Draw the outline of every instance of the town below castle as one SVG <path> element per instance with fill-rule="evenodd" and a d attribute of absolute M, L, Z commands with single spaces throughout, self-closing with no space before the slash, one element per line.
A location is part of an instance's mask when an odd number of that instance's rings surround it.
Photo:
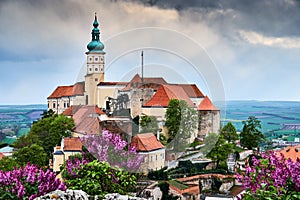
<path fill-rule="evenodd" d="M 105 61 L 105 44 L 101 43 L 99 23 L 95 14 L 90 41 L 87 46 L 84 81 L 65 86 L 58 86 L 47 98 L 47 109 L 39 121 L 34 122 L 28 134 L 22 136 L 15 141 L 8 154 L 0 153 L 0 199 L 13 195 L 19 198 L 29 195 L 35 182 L 38 186 L 38 194 L 32 194 L 29 199 L 58 199 L 69 195 L 109 199 L 128 198 L 133 195 L 146 199 L 160 200 L 167 199 L 238 199 L 249 196 L 255 199 L 258 194 L 252 194 L 254 186 L 247 182 L 250 170 L 255 179 L 252 184 L 264 184 L 261 172 L 267 169 L 258 159 L 264 159 L 276 166 L 271 172 L 280 167 L 292 176 L 299 168 L 299 145 L 278 149 L 269 154 L 265 153 L 278 146 L 267 140 L 261 130 L 260 120 L 253 116 L 244 121 L 242 130 L 237 132 L 232 122 L 221 124 L 220 110 L 207 95 L 202 93 L 201 87 L 193 83 L 168 83 L 164 77 L 148 77 L 143 75 L 143 50 L 141 54 L 142 60 L 140 74 L 135 74 L 128 82 L 112 81 L 105 81 L 106 70 Z M 285 183 L 300 189 L 296 179 L 291 178 Z M 22 179 L 16 184 L 3 181 L 7 176 L 13 180 Z M 13 169 L 20 177 L 16 177 L 8 171 Z M 272 175 L 265 180 L 274 183 Z M 297 129 L 296 124 L 285 125 Z M 20 178 L 23 173 L 27 174 L 27 178 Z M 119 196 L 111 193 L 117 193 L 130 196 Z M 17 171 L 16 166 L 22 166 Z M 34 167 L 41 167 L 40 171 Z"/>

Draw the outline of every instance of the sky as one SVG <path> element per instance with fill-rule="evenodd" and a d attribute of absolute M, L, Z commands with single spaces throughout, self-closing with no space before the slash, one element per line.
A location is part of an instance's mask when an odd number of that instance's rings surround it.
<path fill-rule="evenodd" d="M 0 8 L 0 104 L 47 104 L 47 98 L 58 85 L 71 85 L 78 81 L 83 80 L 85 70 L 86 46 L 90 41 L 93 20 L 95 11 L 100 24 L 101 40 L 105 44 L 106 60 L 105 81 L 127 81 L 136 73 L 141 72 L 141 51 L 144 51 L 144 76 L 163 76 L 168 82 L 177 83 L 196 83 L 201 90 L 213 100 L 255 100 L 266 101 L 271 100 L 300 101 L 300 86 L 299 82 L 300 72 L 300 5 L 299 0 L 193 0 L 186 1 L 176 0 L 62 0 L 1 0 Z"/>

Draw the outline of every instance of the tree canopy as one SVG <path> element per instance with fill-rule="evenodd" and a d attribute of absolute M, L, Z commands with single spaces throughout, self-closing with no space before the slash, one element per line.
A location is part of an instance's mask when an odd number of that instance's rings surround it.
<path fill-rule="evenodd" d="M 38 151 L 35 153 L 40 154 L 41 150 L 46 155 L 43 155 L 47 161 L 51 156 L 53 149 L 56 145 L 60 144 L 62 137 L 67 137 L 71 136 L 71 130 L 75 125 L 73 119 L 67 117 L 63 115 L 58 115 L 51 112 L 44 112 L 41 119 L 33 124 L 29 132 L 26 136 L 22 136 L 14 142 L 14 146 L 18 153 L 15 156 L 15 158 L 26 159 L 29 161 L 31 161 L 29 157 L 25 156 L 24 158 L 21 158 L 23 154 L 25 154 L 27 150 L 31 152 Z M 41 163 L 45 163 L 43 159 L 40 161 L 35 161 L 34 163 L 38 162 Z M 43 157 L 38 155 L 37 159 L 41 158 Z M 37 146 L 31 146 L 35 144 Z M 21 154 L 21 156 L 17 155 Z"/>
<path fill-rule="evenodd" d="M 211 150 L 207 155 L 206 157 L 207 157 L 217 162 L 216 167 L 217 168 L 219 167 L 219 163 L 222 162 L 225 166 L 227 165 L 226 162 L 229 154 L 232 153 L 233 153 L 233 145 L 229 143 L 227 143 L 222 134 L 218 138 L 218 139 L 214 146 Z"/>
<path fill-rule="evenodd" d="M 248 120 L 244 121 L 243 122 L 243 129 L 240 135 L 240 140 L 241 146 L 250 150 L 254 148 L 257 148 L 261 142 L 265 139 L 264 135 L 262 133 L 261 129 L 261 125 L 260 120 L 259 120 L 254 116 L 249 116 Z"/>
<path fill-rule="evenodd" d="M 13 153 L 13 157 L 20 165 L 24 165 L 25 166 L 29 161 L 29 163 L 38 165 L 40 167 L 45 166 L 47 163 L 47 155 L 42 147 L 36 144 L 32 144 L 32 145 L 28 147 L 24 147 L 20 149 Z"/>
<path fill-rule="evenodd" d="M 173 145 L 173 149 L 176 151 L 181 151 L 185 149 L 188 145 L 188 139 L 192 137 L 192 135 L 196 133 L 195 132 L 197 128 L 198 117 L 197 112 L 194 108 L 188 106 L 188 105 L 185 100 L 171 99 L 168 105 L 165 116 L 166 118 L 166 125 L 168 129 L 169 142 L 172 141 Z"/>
<path fill-rule="evenodd" d="M 236 131 L 236 129 L 231 122 L 228 122 L 221 130 L 221 134 L 225 140 L 229 143 L 231 143 L 235 141 L 236 140 L 238 140 L 238 135 Z"/>
<path fill-rule="evenodd" d="M 141 129 L 140 133 L 141 132 L 143 133 L 147 132 L 150 132 L 156 134 L 159 128 L 158 126 L 158 122 L 156 117 L 154 116 L 142 116 L 141 119 L 140 123 Z"/>

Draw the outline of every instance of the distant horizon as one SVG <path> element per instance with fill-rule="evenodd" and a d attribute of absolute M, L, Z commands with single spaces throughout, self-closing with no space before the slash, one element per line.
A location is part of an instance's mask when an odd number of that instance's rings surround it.
<path fill-rule="evenodd" d="M 225 102 L 252 102 L 250 101 L 257 102 L 291 102 L 300 103 L 300 100 L 263 100 L 247 99 L 233 99 L 231 100 L 225 100 Z M 47 106 L 47 103 L 31 103 L 29 104 L 0 104 L 0 106 L 33 106 L 40 105 Z M 224 102 L 222 101 L 212 101 L 216 103 L 219 102 Z"/>

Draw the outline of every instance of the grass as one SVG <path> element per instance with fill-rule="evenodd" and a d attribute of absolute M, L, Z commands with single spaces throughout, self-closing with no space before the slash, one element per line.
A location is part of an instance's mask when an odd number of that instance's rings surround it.
<path fill-rule="evenodd" d="M 234 146 L 234 151 L 240 152 L 239 153 L 244 151 L 244 149 L 237 146 Z"/>
<path fill-rule="evenodd" d="M 179 181 L 175 180 L 170 180 L 169 183 L 170 184 L 175 187 L 181 190 L 183 190 L 188 188 L 190 188 Z"/>

